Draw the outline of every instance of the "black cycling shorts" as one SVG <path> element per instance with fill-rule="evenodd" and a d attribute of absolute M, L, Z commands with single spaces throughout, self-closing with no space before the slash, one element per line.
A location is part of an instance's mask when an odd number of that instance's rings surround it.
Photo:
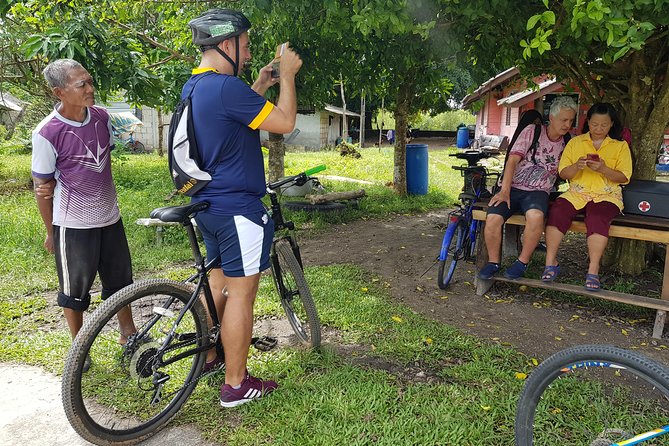
<path fill-rule="evenodd" d="M 62 307 L 78 311 L 84 311 L 90 306 L 90 289 L 98 272 L 102 286 L 101 298 L 105 299 L 124 287 L 132 283 L 132 273 L 131 260 L 127 240 L 121 219 L 114 224 L 102 228 L 80 229 L 54 226 L 54 248 L 59 282 L 58 305 Z"/>
<path fill-rule="evenodd" d="M 511 207 L 509 208 L 505 202 L 489 207 L 487 211 L 488 215 L 493 214 L 499 215 L 503 217 L 505 221 L 516 213 L 521 213 L 524 215 L 529 209 L 537 209 L 543 212 L 544 216 L 548 214 L 549 193 L 542 191 L 528 191 L 512 188 L 511 187 L 510 198 Z"/>

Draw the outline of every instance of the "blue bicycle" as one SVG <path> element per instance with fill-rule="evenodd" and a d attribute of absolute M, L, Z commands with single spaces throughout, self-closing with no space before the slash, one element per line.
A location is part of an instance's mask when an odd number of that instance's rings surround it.
<path fill-rule="evenodd" d="M 445 232 L 440 253 L 438 258 L 439 266 L 437 281 L 439 288 L 446 289 L 452 278 L 458 261 L 463 260 L 468 261 L 475 257 L 476 241 L 481 223 L 473 218 L 472 211 L 476 202 L 489 197 L 490 193 L 487 188 L 488 178 L 499 178 L 499 173 L 491 173 L 483 166 L 477 164 L 480 160 L 498 155 L 498 151 L 475 150 L 455 153 L 450 155 L 467 161 L 467 166 L 452 166 L 452 168 L 461 172 L 464 179 L 464 187 L 458 198 L 460 202 L 457 209 L 449 214 L 449 223 Z"/>

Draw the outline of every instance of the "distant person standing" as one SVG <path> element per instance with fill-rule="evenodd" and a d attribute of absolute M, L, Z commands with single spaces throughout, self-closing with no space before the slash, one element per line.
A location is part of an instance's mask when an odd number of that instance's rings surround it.
<path fill-rule="evenodd" d="M 102 285 L 102 299 L 106 298 L 133 282 L 130 254 L 117 202 L 116 190 L 112 179 L 110 154 L 113 144 L 111 126 L 107 111 L 95 106 L 93 79 L 82 65 L 72 59 L 59 59 L 48 64 L 43 73 L 54 94 L 60 101 L 53 110 L 35 129 L 32 136 L 32 174 L 36 189 L 37 204 L 46 229 L 45 248 L 55 256 L 59 282 L 58 305 L 62 307 L 72 338 L 76 336 L 83 323 L 83 313 L 90 305 L 90 289 L 98 272 Z M 122 336 L 118 343 L 124 344 L 129 336 L 136 332 L 130 309 L 126 307 L 118 313 Z M 91 366 L 88 356 L 84 365 L 84 372 Z"/>
<path fill-rule="evenodd" d="M 394 144 L 395 140 L 395 131 L 392 129 L 391 129 L 387 131 L 386 137 L 390 144 Z"/>

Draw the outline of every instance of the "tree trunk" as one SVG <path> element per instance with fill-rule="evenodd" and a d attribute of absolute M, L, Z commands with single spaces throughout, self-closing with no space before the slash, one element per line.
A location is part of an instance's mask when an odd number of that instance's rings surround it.
<path fill-rule="evenodd" d="M 628 122 L 632 135 L 633 179 L 655 180 L 656 176 L 655 164 L 657 155 L 665 130 L 669 124 L 669 86 L 666 80 L 655 76 L 657 59 L 655 55 L 662 50 L 658 48 L 649 48 L 644 51 L 636 51 L 630 56 L 629 101 L 621 103 L 627 112 Z M 612 246 L 610 251 L 612 258 L 606 258 L 604 263 L 610 263 L 616 269 L 625 274 L 638 275 L 645 269 L 647 255 L 651 247 L 651 243 L 624 239 L 611 239 Z"/>
<path fill-rule="evenodd" d="M 360 148 L 364 148 L 365 134 L 365 116 L 366 112 L 365 107 L 366 109 L 365 98 L 365 91 L 366 90 L 362 89 L 361 96 L 360 116 L 359 133 L 359 144 Z"/>
<path fill-rule="evenodd" d="M 379 151 L 382 143 L 382 136 L 384 123 L 385 103 L 385 97 L 382 97 L 381 110 L 379 114 L 377 114 L 377 125 L 379 129 L 379 136 L 378 141 Z M 380 124 L 378 121 L 380 117 Z"/>
<path fill-rule="evenodd" d="M 164 138 L 164 129 L 165 125 L 163 122 L 163 116 L 161 110 L 157 108 L 158 128 L 158 144 L 157 151 L 159 156 L 163 156 L 164 152 L 163 142 Z"/>
<path fill-rule="evenodd" d="M 394 162 L 393 183 L 395 192 L 401 196 L 407 196 L 406 168 L 406 132 L 408 124 L 408 116 L 410 108 L 411 86 L 407 83 L 403 83 L 399 90 L 394 114 L 395 118 L 395 133 Z"/>
<path fill-rule="evenodd" d="M 347 109 L 347 107 L 345 96 L 344 85 L 342 74 L 340 72 L 340 90 L 342 101 L 342 108 L 343 112 L 342 119 L 342 141 L 347 141 L 348 133 Z"/>
<path fill-rule="evenodd" d="M 278 134 L 269 132 L 269 144 L 268 151 L 269 149 L 268 164 L 268 173 L 269 181 L 275 181 L 284 176 L 284 157 L 285 153 L 284 136 L 283 134 Z"/>

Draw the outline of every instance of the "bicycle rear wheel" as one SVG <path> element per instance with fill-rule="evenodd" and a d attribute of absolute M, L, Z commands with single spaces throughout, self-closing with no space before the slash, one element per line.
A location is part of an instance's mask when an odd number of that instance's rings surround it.
<path fill-rule="evenodd" d="M 300 342 L 307 344 L 314 348 L 319 348 L 321 340 L 321 325 L 314 301 L 309 287 L 304 276 L 303 270 L 293 252 L 290 242 L 284 238 L 276 241 L 274 246 L 276 257 L 276 262 L 272 261 L 272 273 L 277 291 L 280 297 L 282 306 L 295 333 Z"/>
<path fill-rule="evenodd" d="M 143 143 L 139 141 L 135 140 L 129 145 L 132 151 L 132 152 L 138 154 L 148 153 L 151 151 L 148 151 Z"/>
<path fill-rule="evenodd" d="M 198 298 L 176 328 L 176 337 L 166 350 L 161 348 L 167 334 L 171 332 L 178 317 L 193 292 L 193 286 L 165 279 L 153 279 L 135 283 L 119 291 L 100 305 L 86 321 L 73 343 L 66 360 L 62 383 L 62 399 L 66 415 L 74 430 L 87 441 L 99 445 L 133 444 L 154 434 L 174 416 L 193 391 L 205 361 L 206 353 L 188 354 L 170 364 L 162 364 L 178 355 L 197 346 L 206 345 L 208 330 L 204 307 Z M 116 314 L 126 306 L 130 306 L 137 332 L 123 347 L 119 344 L 121 332 Z M 92 362 L 89 370 L 83 373 L 83 365 L 88 355 Z"/>
<path fill-rule="evenodd" d="M 439 259 L 439 265 L 437 281 L 440 289 L 446 289 L 452 278 L 458 261 L 463 253 L 463 246 L 465 242 L 467 230 L 463 219 L 459 217 L 450 223 L 445 232 Z"/>
<path fill-rule="evenodd" d="M 533 372 L 527 381 L 518 403 L 515 425 L 516 446 L 568 444 L 598 446 L 615 444 L 664 425 L 669 414 L 669 369 L 637 353 L 605 345 L 582 345 L 563 350 L 550 357 Z M 653 440 L 654 445 L 669 445 L 669 434 Z"/>

